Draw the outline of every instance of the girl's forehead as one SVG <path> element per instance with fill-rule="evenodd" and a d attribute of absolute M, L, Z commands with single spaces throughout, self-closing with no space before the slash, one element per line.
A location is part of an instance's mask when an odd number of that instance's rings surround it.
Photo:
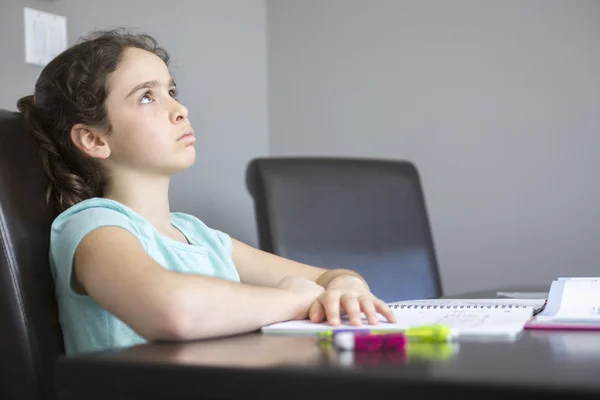
<path fill-rule="evenodd" d="M 171 79 L 168 68 L 161 58 L 152 53 L 145 50 L 134 48 L 130 48 L 125 51 L 121 60 L 116 70 L 110 74 L 109 83 L 111 91 L 128 92 L 134 86 L 147 81 L 161 81 L 169 82 Z"/>

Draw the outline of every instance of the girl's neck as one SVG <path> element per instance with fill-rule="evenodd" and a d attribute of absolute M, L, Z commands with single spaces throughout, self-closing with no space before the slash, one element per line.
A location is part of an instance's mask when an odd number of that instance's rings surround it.
<path fill-rule="evenodd" d="M 171 229 L 169 198 L 168 194 L 170 179 L 169 177 L 143 176 L 136 174 L 130 174 L 128 175 L 120 174 L 118 179 L 112 179 L 105 187 L 103 197 L 119 202 L 130 208 L 140 214 L 159 230 L 167 230 Z"/>

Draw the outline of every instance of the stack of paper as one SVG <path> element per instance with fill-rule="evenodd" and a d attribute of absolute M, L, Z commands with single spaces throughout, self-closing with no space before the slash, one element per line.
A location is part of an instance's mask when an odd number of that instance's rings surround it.
<path fill-rule="evenodd" d="M 550 290 L 547 304 L 543 312 L 536 316 L 535 320 L 528 323 L 526 327 L 529 329 L 600 329 L 600 278 L 560 278 L 552 282 Z"/>

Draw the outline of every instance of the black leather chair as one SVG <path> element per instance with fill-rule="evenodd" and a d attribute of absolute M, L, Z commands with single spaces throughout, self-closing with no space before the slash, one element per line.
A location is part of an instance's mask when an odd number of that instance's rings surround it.
<path fill-rule="evenodd" d="M 48 260 L 49 235 L 52 216 L 45 204 L 45 191 L 46 181 L 33 139 L 25 130 L 21 115 L 0 109 L 0 326 L 0 398 L 8 400 L 16 399 L 20 400 L 55 399 L 53 380 L 53 366 L 56 359 L 64 350 L 61 330 L 59 324 L 53 283 Z"/>
<path fill-rule="evenodd" d="M 247 170 L 247 186 L 254 200 L 260 248 L 278 255 L 308 264 L 330 268 L 348 268 L 361 273 L 368 281 L 374 294 L 386 301 L 438 297 L 443 293 L 423 194 L 418 172 L 410 162 L 361 159 L 327 158 L 261 158 L 250 161 Z"/>

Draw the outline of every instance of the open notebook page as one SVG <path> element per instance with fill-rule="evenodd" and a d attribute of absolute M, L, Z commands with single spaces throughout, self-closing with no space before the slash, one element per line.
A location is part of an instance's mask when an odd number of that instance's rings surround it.
<path fill-rule="evenodd" d="M 445 308 L 429 309 L 425 308 L 393 309 L 397 319 L 397 323 L 389 323 L 380 315 L 380 323 L 376 325 L 368 325 L 366 319 L 363 319 L 363 326 L 352 326 L 347 319 L 343 320 L 341 325 L 334 328 L 327 323 L 313 323 L 308 320 L 277 323 L 262 328 L 263 333 L 284 334 L 314 334 L 337 329 L 352 330 L 371 329 L 395 331 L 402 330 L 410 327 L 434 324 L 442 324 L 456 330 L 459 336 L 474 336 L 513 337 L 522 331 L 526 323 L 532 316 L 533 308 L 528 307 L 518 308 Z"/>

